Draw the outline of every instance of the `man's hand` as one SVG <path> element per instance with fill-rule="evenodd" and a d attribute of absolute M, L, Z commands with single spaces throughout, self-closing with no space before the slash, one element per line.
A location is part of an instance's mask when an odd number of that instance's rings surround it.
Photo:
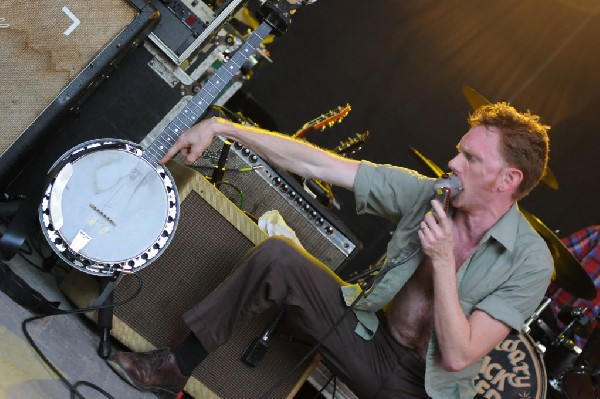
<path fill-rule="evenodd" d="M 433 210 L 427 213 L 424 219 L 421 223 L 418 233 L 423 251 L 432 261 L 434 266 L 440 261 L 446 264 L 454 264 L 453 243 L 453 231 L 452 222 L 445 212 L 441 204 L 438 200 L 431 200 Z"/>
<path fill-rule="evenodd" d="M 217 133 L 220 122 L 220 118 L 214 117 L 202 121 L 189 129 L 180 136 L 175 143 L 160 162 L 164 164 L 165 163 L 179 152 L 183 155 L 187 163 L 192 163 L 197 160 L 211 143 L 213 138 Z"/>

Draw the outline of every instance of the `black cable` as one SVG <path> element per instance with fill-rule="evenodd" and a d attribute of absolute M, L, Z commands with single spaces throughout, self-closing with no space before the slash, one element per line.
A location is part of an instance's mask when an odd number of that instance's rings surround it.
<path fill-rule="evenodd" d="M 393 263 L 382 269 L 365 287 L 338 319 L 321 337 L 313 346 L 309 352 L 293 367 L 271 386 L 261 397 L 261 399 L 268 399 L 269 395 L 280 385 L 286 380 L 319 349 L 323 342 L 330 336 L 359 301 L 370 294 L 370 289 L 388 272 L 394 268 L 407 262 L 415 256 L 422 250 L 418 246 L 413 252 L 398 262 Z"/>
<path fill-rule="evenodd" d="M 329 378 L 321 388 L 315 395 L 313 398 L 313 399 L 317 399 L 323 393 L 325 389 L 331 382 L 335 377 L 335 374 L 332 374 Z M 333 394 L 332 397 L 334 397 Z"/>
<path fill-rule="evenodd" d="M 235 169 L 227 168 L 223 168 L 223 171 L 230 172 L 238 172 L 243 173 L 255 171 L 257 169 L 259 169 L 259 167 L 252 167 L 248 166 L 248 167 L 239 168 Z M 214 165 L 197 165 L 191 164 L 193 165 L 190 165 L 192 169 L 215 169 L 218 167 Z"/>
<path fill-rule="evenodd" d="M 327 386 L 333 381 L 333 385 L 331 397 L 334 398 L 336 393 L 337 387 L 337 379 L 336 375 L 332 373 L 331 377 L 330 377 L 320 390 L 316 394 L 313 399 L 317 399 L 324 391 Z"/>
<path fill-rule="evenodd" d="M 358 280 L 371 274 L 378 272 L 383 267 L 384 263 L 384 261 L 382 261 L 372 266 L 368 269 L 360 274 L 353 276 L 350 278 L 346 279 L 347 282 L 353 283 Z"/>
<path fill-rule="evenodd" d="M 36 320 L 39 320 L 49 316 L 80 314 L 96 310 L 121 306 L 133 300 L 140 292 L 143 286 L 143 279 L 137 274 L 132 274 L 137 280 L 138 286 L 134 293 L 124 300 L 120 302 L 89 307 L 67 311 L 63 311 L 62 313 L 51 315 L 47 314 L 34 316 L 24 320 L 22 323 L 22 330 L 27 340 L 32 347 L 45 364 L 49 367 L 68 388 L 72 398 L 76 397 L 82 399 L 86 398 L 77 390 L 77 386 L 84 385 L 96 390 L 110 399 L 114 399 L 114 397 L 109 394 L 97 385 L 84 381 L 79 381 L 74 384 L 70 383 L 50 361 L 42 352 L 33 339 L 27 330 L 27 324 Z"/>
<path fill-rule="evenodd" d="M 334 373 L 333 378 L 334 376 L 333 381 L 332 398 L 335 398 L 335 396 L 337 388 L 337 378 Z"/>

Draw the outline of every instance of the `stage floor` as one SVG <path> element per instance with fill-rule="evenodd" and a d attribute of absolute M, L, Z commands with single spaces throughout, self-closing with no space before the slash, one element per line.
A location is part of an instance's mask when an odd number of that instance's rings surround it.
<path fill-rule="evenodd" d="M 64 376 L 72 385 L 81 380 L 98 385 L 115 398 L 125 399 L 132 398 L 156 398 L 154 394 L 140 392 L 127 384 L 117 376 L 97 353 L 99 337 L 92 323 L 80 315 L 57 315 L 27 323 L 27 330 L 32 338 L 43 354 Z M 4 293 L 0 292 L 0 370 L 0 397 L 8 399 L 26 398 L 55 399 L 71 397 L 66 386 L 41 359 L 27 340 L 22 329 L 22 322 L 34 315 L 14 302 Z M 47 273 L 37 269 L 18 255 L 8 263 L 14 271 L 30 285 L 51 301 L 60 301 L 60 309 L 71 309 L 71 305 L 58 288 L 58 273 Z M 86 399 L 105 398 L 105 396 L 83 385 L 79 390 Z M 33 263 L 41 262 L 40 258 L 30 257 Z"/>

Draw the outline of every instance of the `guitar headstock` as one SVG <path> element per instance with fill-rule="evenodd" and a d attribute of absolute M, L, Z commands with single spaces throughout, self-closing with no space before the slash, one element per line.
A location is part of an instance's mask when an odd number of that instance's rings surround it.
<path fill-rule="evenodd" d="M 268 0 L 258 9 L 257 16 L 260 20 L 268 23 L 272 27 L 275 34 L 277 35 L 281 35 L 287 31 L 291 22 L 291 15 L 295 13 L 297 9 L 306 4 L 312 3 L 317 0 Z"/>
<path fill-rule="evenodd" d="M 349 137 L 346 141 L 342 141 L 333 151 L 334 152 L 345 157 L 353 154 L 357 152 L 361 149 L 363 145 L 366 141 L 370 134 L 368 130 L 362 133 L 358 133 L 353 137 Z"/>
<path fill-rule="evenodd" d="M 295 138 L 300 138 L 306 133 L 311 130 L 324 130 L 325 128 L 333 126 L 336 123 L 341 121 L 351 111 L 351 107 L 348 103 L 344 106 L 339 106 L 321 115 L 316 118 L 311 120 L 303 125 L 294 135 Z"/>

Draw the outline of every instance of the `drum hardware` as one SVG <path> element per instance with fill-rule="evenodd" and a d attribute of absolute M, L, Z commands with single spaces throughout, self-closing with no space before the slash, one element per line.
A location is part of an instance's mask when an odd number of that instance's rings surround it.
<path fill-rule="evenodd" d="M 531 338 L 536 352 L 541 356 L 545 369 L 548 385 L 548 389 L 552 389 L 562 395 L 565 376 L 571 374 L 582 374 L 586 368 L 581 366 L 582 350 L 568 336 L 570 330 L 574 330 L 577 325 L 584 325 L 589 322 L 588 318 L 585 314 L 587 309 L 573 308 L 566 308 L 560 311 L 560 318 L 566 325 L 560 332 L 557 325 L 547 318 L 555 315 L 548 309 L 553 299 L 546 297 L 532 315 L 524 323 L 523 332 Z M 580 376 L 570 376 L 571 381 L 579 378 L 588 378 Z"/>

